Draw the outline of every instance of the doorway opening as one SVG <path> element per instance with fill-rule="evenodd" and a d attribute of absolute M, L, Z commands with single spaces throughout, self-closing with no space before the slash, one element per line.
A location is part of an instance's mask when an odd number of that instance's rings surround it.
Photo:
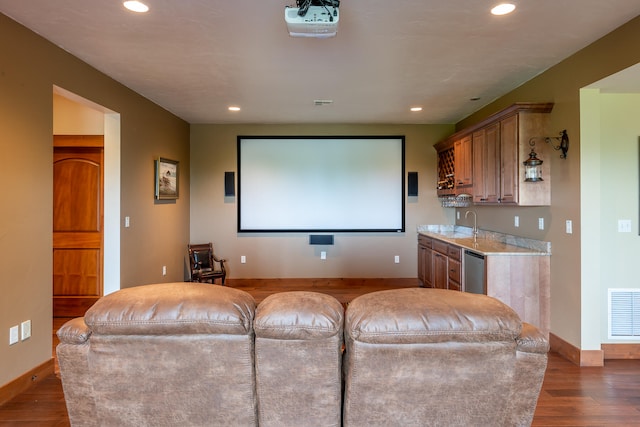
<path fill-rule="evenodd" d="M 53 86 L 53 135 L 85 135 L 102 136 L 104 141 L 103 150 L 103 197 L 102 250 L 100 274 L 101 278 L 100 296 L 120 290 L 120 137 L 121 133 L 120 114 L 57 86 Z M 69 318 L 53 318 L 53 340 L 54 354 L 57 343 L 56 330 Z"/>

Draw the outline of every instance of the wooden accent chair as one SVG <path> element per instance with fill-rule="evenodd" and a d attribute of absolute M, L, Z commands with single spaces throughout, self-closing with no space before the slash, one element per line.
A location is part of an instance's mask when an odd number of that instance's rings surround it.
<path fill-rule="evenodd" d="M 206 244 L 188 244 L 188 252 L 190 264 L 191 278 L 191 282 L 210 282 L 213 284 L 217 278 L 221 278 L 221 284 L 224 285 L 226 274 L 225 264 L 226 260 L 216 257 L 211 242 Z"/>

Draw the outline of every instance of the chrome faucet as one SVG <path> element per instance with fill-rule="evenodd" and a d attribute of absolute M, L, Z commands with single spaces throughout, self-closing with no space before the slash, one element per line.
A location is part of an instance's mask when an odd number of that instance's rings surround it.
<path fill-rule="evenodd" d="M 467 218 L 469 213 L 472 213 L 474 217 L 474 222 L 473 231 L 474 239 L 478 238 L 477 237 L 478 232 L 477 223 L 477 215 L 475 211 L 471 211 L 467 210 L 465 214 L 465 219 Z"/>

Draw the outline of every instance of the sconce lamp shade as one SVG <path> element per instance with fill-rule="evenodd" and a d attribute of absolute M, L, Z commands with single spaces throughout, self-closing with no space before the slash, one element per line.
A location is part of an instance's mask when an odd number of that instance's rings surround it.
<path fill-rule="evenodd" d="M 536 145 L 530 143 L 532 146 L 531 151 L 527 160 L 523 162 L 525 169 L 525 182 L 532 182 L 543 181 L 542 174 L 542 166 L 543 161 L 537 158 L 537 155 L 534 150 L 533 145 Z"/>

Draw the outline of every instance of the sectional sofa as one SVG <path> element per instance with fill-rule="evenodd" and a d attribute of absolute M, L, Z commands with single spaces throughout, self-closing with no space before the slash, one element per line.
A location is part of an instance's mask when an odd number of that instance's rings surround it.
<path fill-rule="evenodd" d="M 523 323 L 512 309 L 492 297 L 437 289 L 411 288 L 375 292 L 357 297 L 345 307 L 332 296 L 314 292 L 284 292 L 271 295 L 257 305 L 250 294 L 233 288 L 197 283 L 166 283 L 127 288 L 101 298 L 83 317 L 71 320 L 58 330 L 57 356 L 70 420 L 73 426 L 417 426 L 530 426 L 547 364 L 548 340 L 533 326 Z"/>

